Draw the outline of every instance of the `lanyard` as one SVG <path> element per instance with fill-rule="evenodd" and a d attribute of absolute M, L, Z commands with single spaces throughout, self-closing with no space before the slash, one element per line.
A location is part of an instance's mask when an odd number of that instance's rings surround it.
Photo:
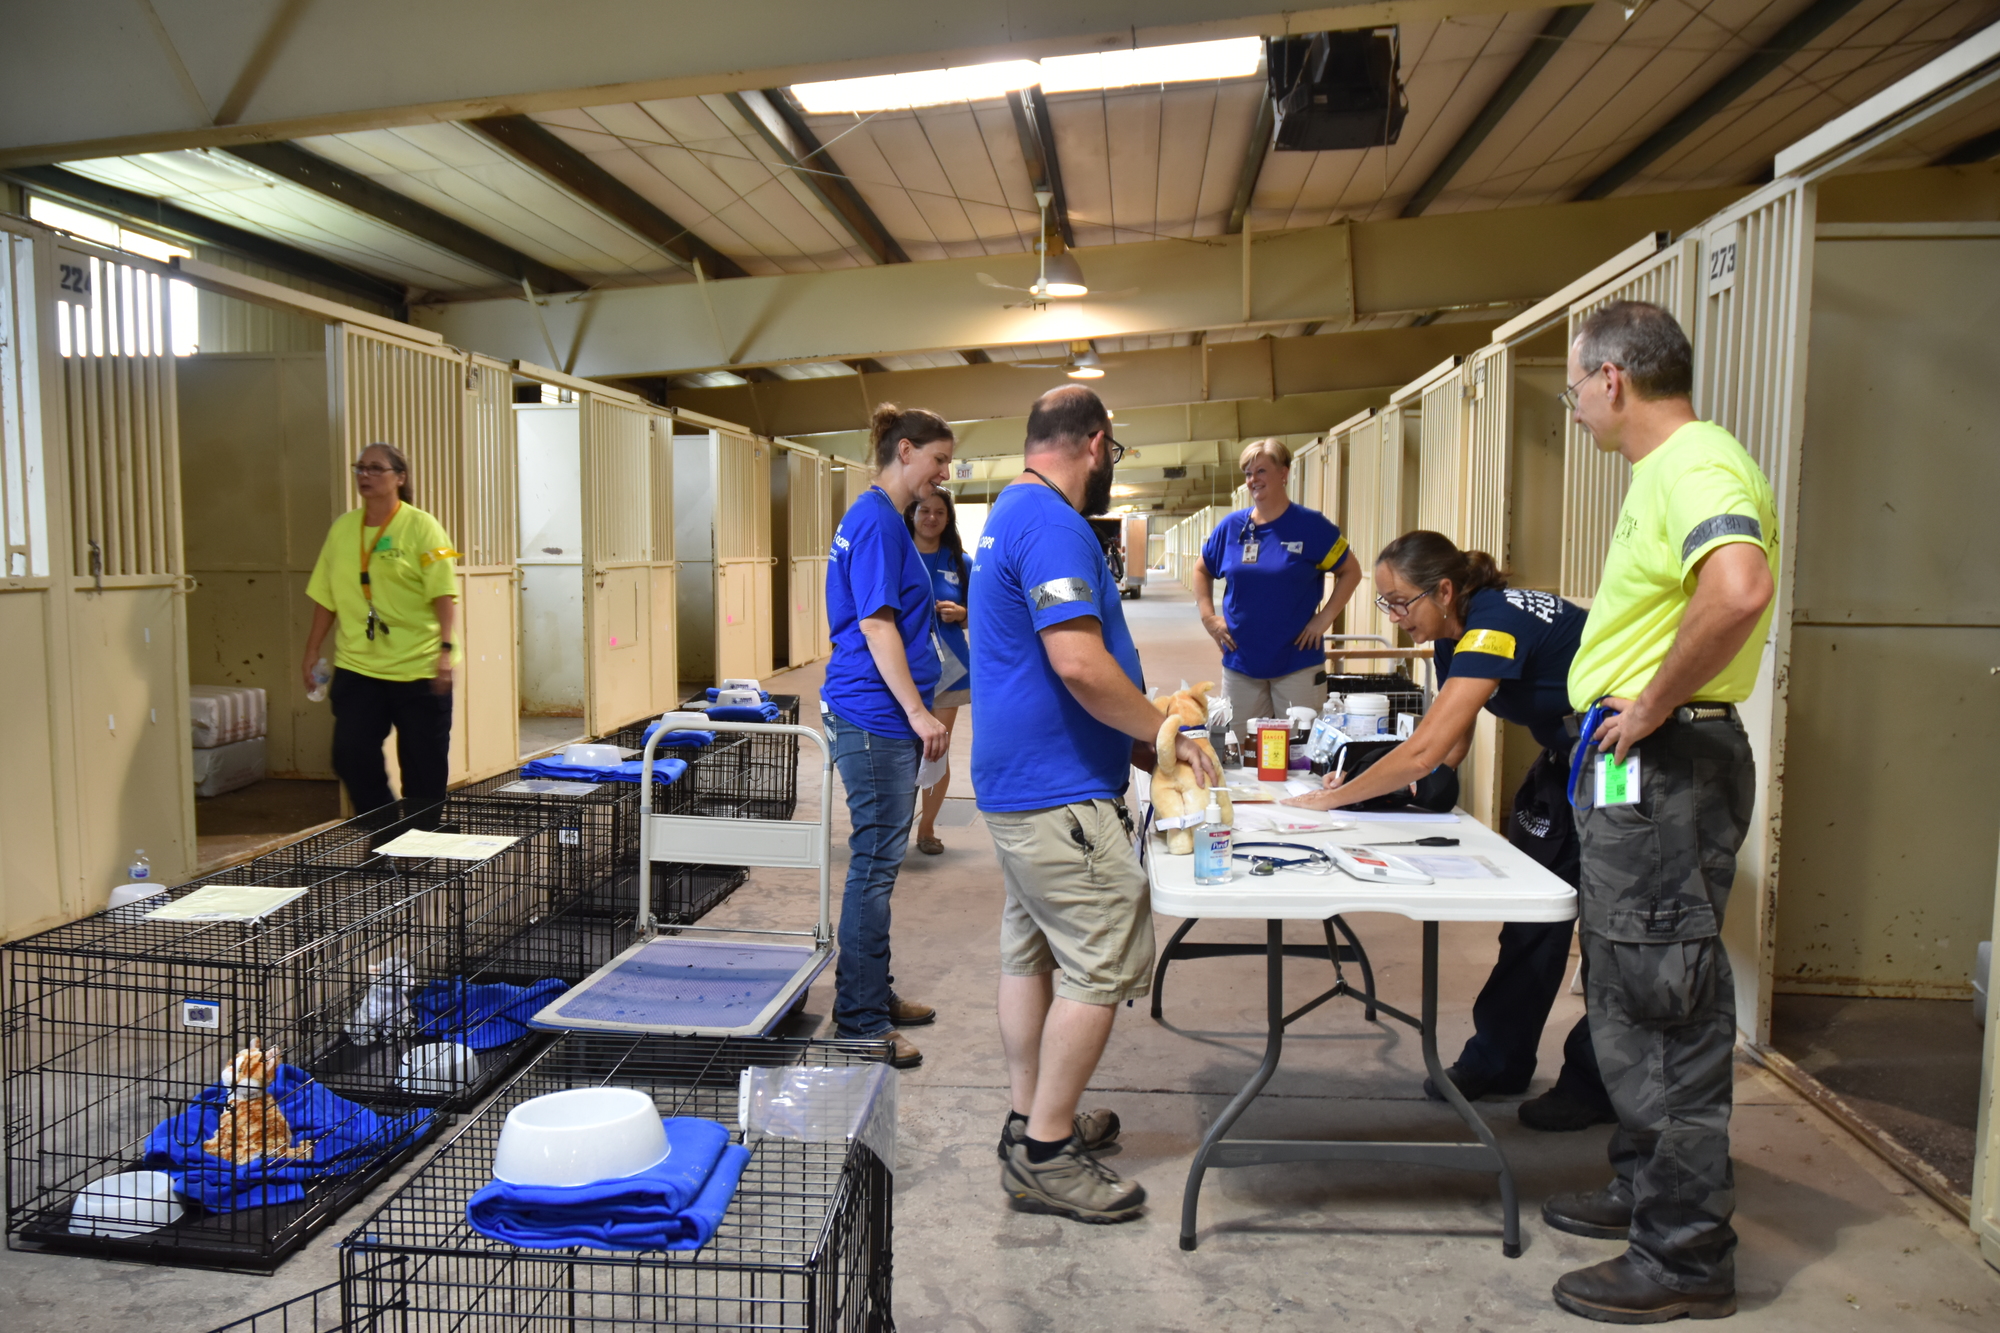
<path fill-rule="evenodd" d="M 368 526 L 365 521 L 365 510 L 360 535 L 360 580 L 368 609 L 366 636 L 371 641 L 375 638 L 378 624 L 384 636 L 388 634 L 390 627 L 378 617 L 373 605 L 371 580 L 369 570 L 374 548 L 367 539 Z M 376 545 L 385 538 L 390 526 L 399 513 L 402 503 L 399 497 L 390 513 L 377 531 Z"/>
<path fill-rule="evenodd" d="M 1246 514 L 1241 537 L 1241 546 L 1240 559 L 1242 564 L 1257 564 L 1261 543 L 1255 532 L 1256 525 L 1253 516 Z"/>
<path fill-rule="evenodd" d="M 1585 767 L 1588 754 L 1595 749 L 1594 740 L 1595 732 L 1613 712 L 1604 705 L 1604 695 L 1585 712 L 1580 727 L 1579 741 L 1572 754 L 1567 792 L 1570 805 L 1574 807 L 1577 803 L 1578 783 Z"/>

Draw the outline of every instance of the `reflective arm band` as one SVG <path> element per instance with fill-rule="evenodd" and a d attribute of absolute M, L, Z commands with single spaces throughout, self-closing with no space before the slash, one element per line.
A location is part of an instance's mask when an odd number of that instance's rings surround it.
<path fill-rule="evenodd" d="M 1681 554 L 1682 564 L 1687 563 L 1700 549 L 1721 538 L 1728 537 L 1743 537 L 1762 545 L 1764 541 L 1761 525 L 1755 517 L 1744 515 L 1724 514 L 1708 518 L 1695 525 L 1685 539 Z"/>

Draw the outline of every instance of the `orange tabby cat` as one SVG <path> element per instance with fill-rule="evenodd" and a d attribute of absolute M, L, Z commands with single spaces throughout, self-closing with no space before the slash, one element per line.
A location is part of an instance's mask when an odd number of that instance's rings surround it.
<path fill-rule="evenodd" d="M 314 1150 L 311 1142 L 293 1146 L 291 1129 L 277 1102 L 264 1091 L 279 1069 L 280 1051 L 274 1047 L 268 1052 L 261 1049 L 260 1039 L 252 1038 L 249 1047 L 238 1052 L 220 1079 L 231 1090 L 229 1102 L 222 1112 L 214 1136 L 202 1145 L 205 1152 L 242 1166 L 261 1157 L 311 1160 Z"/>

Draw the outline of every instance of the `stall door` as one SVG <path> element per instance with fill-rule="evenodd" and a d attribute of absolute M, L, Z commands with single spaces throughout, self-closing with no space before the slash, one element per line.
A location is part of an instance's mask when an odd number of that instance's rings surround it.
<path fill-rule="evenodd" d="M 795 667 L 825 657 L 829 650 L 825 621 L 824 590 L 829 535 L 826 525 L 830 507 L 830 476 L 827 459 L 819 455 L 787 450 L 783 465 L 789 470 L 789 539 L 787 553 L 790 567 L 788 580 L 790 665 Z"/>
<path fill-rule="evenodd" d="M 678 705 L 677 553 L 675 539 L 674 447 L 672 418 L 655 415 L 649 417 L 649 440 L 651 549 L 649 564 L 650 627 L 650 711 L 665 711 Z"/>
<path fill-rule="evenodd" d="M 504 772 L 519 763 L 518 580 L 518 449 L 509 364 L 475 354 L 465 358 L 463 398 L 463 473 L 465 490 L 460 531 L 453 533 L 462 556 L 458 568 L 461 588 L 458 638 L 463 656 L 458 714 L 463 720 L 465 777 L 471 781 Z"/>
<path fill-rule="evenodd" d="M 1421 398 L 1419 489 L 1416 526 L 1444 534 L 1463 548 L 1467 545 L 1467 415 L 1465 405 L 1468 367 L 1460 367 L 1424 388 Z"/>
<path fill-rule="evenodd" d="M 80 867 L 80 911 L 98 911 L 137 846 L 146 849 L 157 877 L 171 881 L 193 873 L 196 858 L 188 701 L 186 607 L 179 476 L 176 380 L 166 281 L 155 272 L 63 242 L 54 257 L 77 272 L 56 305 L 62 422 L 67 452 L 68 548 L 57 559 L 68 601 Z"/>
<path fill-rule="evenodd" d="M 716 492 L 714 531 L 716 558 L 715 638 L 717 678 L 763 678 L 773 671 L 772 570 L 774 562 L 770 525 L 770 446 L 749 436 L 721 430 L 715 434 Z"/>
<path fill-rule="evenodd" d="M 582 397 L 581 443 L 585 556 L 586 729 L 599 736 L 644 717 L 652 710 L 654 589 L 653 552 L 654 506 L 654 431 L 651 413 L 635 401 L 628 403 L 591 393 Z"/>

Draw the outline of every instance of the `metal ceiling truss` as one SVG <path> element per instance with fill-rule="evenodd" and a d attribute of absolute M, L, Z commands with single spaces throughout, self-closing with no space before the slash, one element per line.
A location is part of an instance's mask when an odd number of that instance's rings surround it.
<path fill-rule="evenodd" d="M 1051 251 L 1073 248 L 1075 243 L 1047 101 L 1039 85 L 1032 85 L 1025 90 L 1008 92 L 1007 99 L 1032 187 L 1037 192 L 1047 191 L 1052 197 L 1046 224 L 1048 233 L 1043 241 L 1059 238 L 1060 246 L 1051 246 Z"/>
<path fill-rule="evenodd" d="M 853 238 L 871 254 L 878 264 L 907 263 L 911 260 L 806 123 L 787 91 L 780 88 L 728 94 L 728 99 L 778 155 L 784 166 L 796 173 L 801 181 L 840 221 Z"/>
<path fill-rule="evenodd" d="M 399 320 L 406 316 L 407 292 L 402 286 L 252 232 L 229 225 L 155 197 L 132 191 L 53 166 L 17 167 L 6 175 L 37 193 L 64 200 L 149 230 L 162 231 L 198 244 L 228 250 L 245 258 L 388 309 Z"/>
<path fill-rule="evenodd" d="M 664 251 L 688 268 L 699 261 L 708 277 L 745 277 L 746 270 L 735 260 L 723 254 L 580 151 L 526 115 L 472 119 L 468 124 L 520 161 Z"/>
<path fill-rule="evenodd" d="M 515 282 L 525 281 L 541 292 L 585 291 L 589 284 L 519 251 L 444 214 L 318 156 L 289 142 L 242 144 L 221 150 L 271 175 L 307 188 Z"/>

